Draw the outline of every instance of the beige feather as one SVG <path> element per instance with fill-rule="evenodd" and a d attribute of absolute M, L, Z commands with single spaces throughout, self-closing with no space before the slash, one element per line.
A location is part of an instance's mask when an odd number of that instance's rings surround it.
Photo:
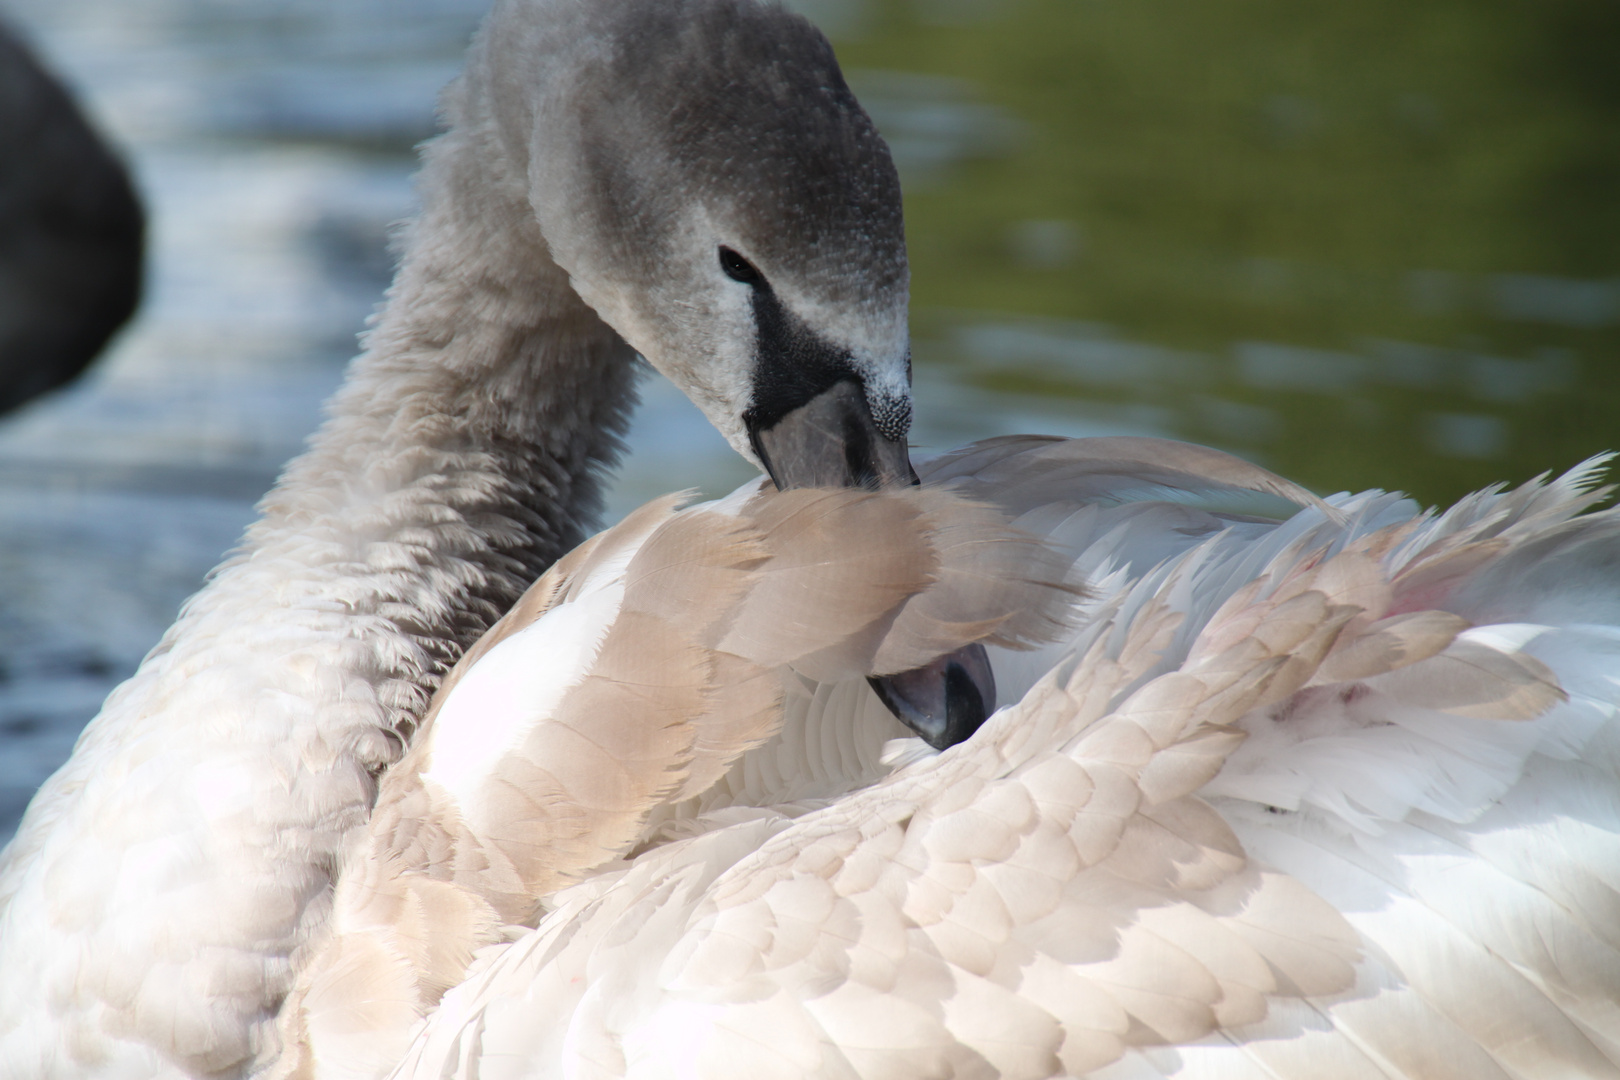
<path fill-rule="evenodd" d="M 1510 542 L 1500 539 L 1470 540 L 1465 534 L 1440 541 L 1411 561 L 1392 583 L 1395 601 L 1392 611 L 1396 613 L 1427 609 L 1443 609 L 1451 594 L 1485 566 L 1498 559 L 1510 549 Z"/>
<path fill-rule="evenodd" d="M 774 494 L 748 507 L 770 549 L 770 560 L 715 644 L 718 649 L 769 666 L 806 663 L 809 653 L 847 642 L 848 657 L 832 653 L 809 662 L 811 678 L 832 680 L 862 669 L 861 654 L 874 651 L 883 628 L 876 624 L 908 597 L 935 582 L 939 558 L 924 538 L 922 514 L 908 491 L 891 497 L 876 493 L 805 489 Z"/>
<path fill-rule="evenodd" d="M 640 543 L 675 513 L 685 495 L 666 495 L 636 508 L 612 529 L 596 534 L 562 557 L 526 590 L 512 608 L 475 642 L 446 676 L 436 692 L 421 726 L 429 726 L 437 710 L 465 673 L 496 645 L 536 622 L 555 604 L 566 597 L 570 585 L 588 576 L 609 559 Z"/>
<path fill-rule="evenodd" d="M 1515 720 L 1535 718 L 1568 698 L 1554 674 L 1540 660 L 1523 653 L 1507 653 L 1475 641 L 1455 640 L 1439 654 L 1364 681 L 1370 686 L 1407 703 L 1475 719 Z"/>
<path fill-rule="evenodd" d="M 1392 616 L 1367 625 L 1340 643 L 1322 664 L 1312 682 L 1316 684 L 1359 680 L 1392 671 L 1429 658 L 1447 649 L 1459 634 L 1471 626 L 1467 619 L 1443 611 L 1427 610 Z"/>
<path fill-rule="evenodd" d="M 925 515 L 938 564 L 935 574 L 940 586 L 910 596 L 883 638 L 870 667 L 875 674 L 909 671 L 956 647 L 950 643 L 972 640 L 1009 647 L 1053 639 L 1063 632 L 1072 602 L 1086 593 L 1078 582 L 1066 583 L 1066 559 L 1034 537 L 1009 531 L 1001 514 L 985 506 L 975 506 L 942 489 L 922 488 L 908 495 Z"/>
<path fill-rule="evenodd" d="M 983 441 L 919 464 L 918 471 L 924 482 L 934 485 L 964 483 L 973 496 L 989 499 L 1015 515 L 1051 500 L 1054 491 L 1073 501 L 1117 498 L 1120 490 L 1156 486 L 1182 491 L 1232 490 L 1266 494 L 1321 511 L 1332 520 L 1340 520 L 1342 515 L 1308 490 L 1247 461 L 1211 448 L 1151 437 L 1117 436 L 1071 439 L 1043 436 L 1007 436 Z"/>

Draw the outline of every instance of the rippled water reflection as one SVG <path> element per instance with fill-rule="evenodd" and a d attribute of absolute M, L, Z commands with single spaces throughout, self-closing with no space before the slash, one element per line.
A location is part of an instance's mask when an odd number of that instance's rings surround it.
<path fill-rule="evenodd" d="M 973 388 L 1061 397 L 1089 414 L 1234 448 L 1322 489 L 1387 485 L 1440 501 L 1496 479 L 1522 479 L 1620 443 L 1620 64 L 1620 9 L 1603 0 L 1498 6 L 1449 0 L 1341 5 L 1245 0 L 1215 6 L 1176 0 L 1022 0 L 1012 3 L 872 0 L 839 49 L 846 64 L 949 75 L 956 97 L 1009 118 L 1008 141 L 977 139 L 945 173 L 928 159 L 907 197 L 919 355 Z"/>
<path fill-rule="evenodd" d="M 1182 0 L 808 0 L 802 5 L 831 32 L 857 90 L 890 141 L 905 180 L 914 283 L 919 445 L 933 449 L 1008 430 L 1177 435 L 1230 447 L 1320 488 L 1399 486 L 1436 501 L 1497 478 L 1521 479 L 1620 442 L 1620 66 L 1611 62 L 1620 14 L 1600 0 L 1488 6 L 1458 0 L 1340 5 L 1254 0 L 1207 6 Z M 251 516 L 251 504 L 311 428 L 388 276 L 387 228 L 411 208 L 412 144 L 432 131 L 433 96 L 452 73 L 486 0 L 0 0 L 85 95 L 106 129 L 128 147 L 154 216 L 151 284 L 143 315 L 90 380 L 0 426 L 0 836 L 117 679 L 127 675 Z M 719 491 L 749 474 L 681 397 L 650 379 L 614 510 L 694 482 Z"/>

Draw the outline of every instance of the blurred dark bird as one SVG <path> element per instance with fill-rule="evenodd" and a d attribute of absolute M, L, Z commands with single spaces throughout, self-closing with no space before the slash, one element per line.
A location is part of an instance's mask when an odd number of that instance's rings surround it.
<path fill-rule="evenodd" d="M 62 84 L 42 66 L 4 25 L 0 25 L 0 154 L 0 413 L 7 412 L 81 374 L 135 310 L 141 291 L 144 214 L 124 165 L 91 127 Z"/>

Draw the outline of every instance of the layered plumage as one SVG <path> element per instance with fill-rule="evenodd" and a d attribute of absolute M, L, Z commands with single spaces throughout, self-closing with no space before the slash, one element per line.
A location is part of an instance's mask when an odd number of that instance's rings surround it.
<path fill-rule="evenodd" d="M 384 777 L 364 852 L 338 884 L 331 939 L 304 970 L 282 1016 L 286 1051 L 277 1075 L 377 1075 L 400 1057 L 415 1021 L 461 980 L 474 952 L 535 921 L 542 898 L 592 875 L 645 841 L 652 812 L 707 791 L 734 760 L 782 728 L 782 678 L 852 679 L 913 669 L 969 642 L 1017 643 L 1054 636 L 1071 594 L 1056 554 L 1005 525 L 996 513 L 935 490 L 872 492 L 813 489 L 759 494 L 675 513 L 672 499 L 650 504 L 561 560 L 451 673 L 408 754 Z"/>
<path fill-rule="evenodd" d="M 501 0 L 445 106 L 451 130 L 426 151 L 423 204 L 390 299 L 322 430 L 265 501 L 263 517 L 42 790 L 0 862 L 0 1068 L 17 1077 L 377 1073 L 474 1076 L 1607 1076 L 1620 1058 L 1616 654 L 1616 517 L 1587 514 L 1589 473 L 1474 497 L 1438 517 L 1380 493 L 1320 501 L 1227 456 L 1164 443 L 1003 439 L 945 457 L 920 471 L 952 494 L 808 496 L 680 513 L 657 504 L 522 591 L 584 537 L 629 407 L 636 353 L 676 381 L 736 447 L 784 484 L 872 484 L 909 478 L 905 257 L 895 170 L 822 39 L 802 20 L 754 0 Z M 936 755 L 885 713 L 864 677 L 1018 627 L 1061 580 L 1073 634 L 1027 652 L 993 651 L 1005 707 L 970 740 Z M 1053 573 L 975 561 L 985 505 L 1063 556 Z M 1282 522 L 1157 497 L 1212 488 L 1267 491 L 1308 505 Z M 794 501 L 822 498 L 834 528 L 802 537 Z M 910 505 L 911 524 L 866 534 L 864 512 Z M 840 561 L 794 563 L 792 553 L 842 538 Z"/>
<path fill-rule="evenodd" d="M 1142 496 L 1165 484 L 1185 488 L 1187 448 L 1148 440 L 995 440 L 920 467 L 924 479 L 996 505 L 1056 549 L 1091 591 L 1072 602 L 1073 632 L 1035 651 L 991 651 L 1010 702 L 971 740 L 937 755 L 874 709 L 860 681 L 791 680 L 783 727 L 701 793 L 674 779 L 620 857 L 546 897 L 537 928 L 487 946 L 418 1032 L 397 1076 L 1014 1077 L 1620 1076 L 1620 721 L 1619 519 L 1613 512 L 1575 516 L 1594 502 L 1591 468 L 1508 492 L 1484 492 L 1437 516 L 1384 493 L 1341 496 L 1276 523 Z"/>

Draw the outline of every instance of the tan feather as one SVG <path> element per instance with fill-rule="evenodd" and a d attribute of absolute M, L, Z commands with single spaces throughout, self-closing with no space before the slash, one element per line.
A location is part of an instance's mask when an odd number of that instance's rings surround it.
<path fill-rule="evenodd" d="M 1444 608 L 1447 600 L 1468 578 L 1509 550 L 1510 543 L 1504 539 L 1469 540 L 1464 536 L 1437 543 L 1414 560 L 1391 582 L 1395 600 L 1390 612 L 1397 613 L 1427 609 Z"/>
<path fill-rule="evenodd" d="M 1385 673 L 1429 658 L 1447 649 L 1459 634 L 1471 626 L 1467 619 L 1446 612 L 1427 610 L 1392 616 L 1367 625 L 1357 633 L 1345 635 L 1349 640 L 1341 642 L 1323 662 L 1311 682 L 1318 683 L 1358 680 Z"/>
<path fill-rule="evenodd" d="M 689 798 L 709 788 L 741 754 L 765 741 L 781 724 L 782 675 L 778 672 L 727 653 L 716 651 L 709 653 L 708 697 L 691 744 L 685 778 L 668 798 L 671 802 Z"/>
<path fill-rule="evenodd" d="M 746 592 L 760 586 L 758 570 L 775 555 L 763 532 L 769 525 L 745 514 L 736 517 L 699 510 L 667 517 L 640 544 L 624 572 L 625 594 L 622 610 L 642 612 L 681 626 L 687 637 L 696 644 L 712 648 Z"/>
<path fill-rule="evenodd" d="M 473 644 L 441 682 L 425 715 L 421 727 L 429 726 L 439 707 L 467 671 L 495 646 L 538 620 L 555 604 L 566 597 L 570 585 L 600 567 L 602 563 L 638 543 L 674 515 L 686 495 L 676 494 L 655 499 L 635 509 L 613 528 L 594 535 L 561 558 L 527 589 L 513 606 Z"/>
<path fill-rule="evenodd" d="M 1202 787 L 1217 775 L 1229 756 L 1245 736 L 1242 732 L 1210 723 L 1199 726 L 1197 730 L 1156 753 L 1144 766 L 1137 780 L 1144 799 L 1150 806 L 1192 793 Z M 1218 703 L 1211 711 L 1218 715 L 1228 711 Z"/>
<path fill-rule="evenodd" d="M 813 679 L 834 680 L 866 667 L 885 627 L 878 623 L 908 597 L 934 582 L 939 560 L 924 536 L 921 510 L 908 498 L 879 496 L 875 493 L 813 490 L 790 491 L 755 501 L 749 508 L 770 549 L 770 560 L 716 644 L 718 649 L 770 666 L 793 663 Z"/>
<path fill-rule="evenodd" d="M 1443 651 L 1424 660 L 1367 680 L 1367 684 L 1401 701 L 1457 715 L 1479 719 L 1518 720 L 1535 718 L 1568 698 L 1552 672 L 1540 660 L 1523 653 L 1506 653 L 1476 641 L 1456 640 Z"/>
<path fill-rule="evenodd" d="M 1077 501 L 1090 497 L 1111 497 L 1123 487 L 1159 486 L 1188 491 L 1223 489 L 1263 493 L 1320 510 L 1335 521 L 1342 515 L 1306 489 L 1240 458 L 1206 447 L 1149 437 L 1119 436 L 1071 439 L 1037 436 L 1010 436 L 980 441 L 965 450 L 946 454 L 919 465 L 919 475 L 929 484 L 967 483 L 975 497 L 989 497 L 1015 515 L 1050 499 L 1053 490 Z"/>
<path fill-rule="evenodd" d="M 876 675 L 914 669 L 965 641 L 980 641 L 1010 647 L 1054 639 L 1066 628 L 1066 617 L 1074 600 L 1086 594 L 1080 583 L 1066 582 L 1067 561 L 1035 537 L 1010 531 L 1001 513 L 963 500 L 946 491 L 926 488 L 908 494 L 922 509 L 938 564 L 935 574 L 939 585 L 910 597 L 882 639 L 870 669 Z"/>

